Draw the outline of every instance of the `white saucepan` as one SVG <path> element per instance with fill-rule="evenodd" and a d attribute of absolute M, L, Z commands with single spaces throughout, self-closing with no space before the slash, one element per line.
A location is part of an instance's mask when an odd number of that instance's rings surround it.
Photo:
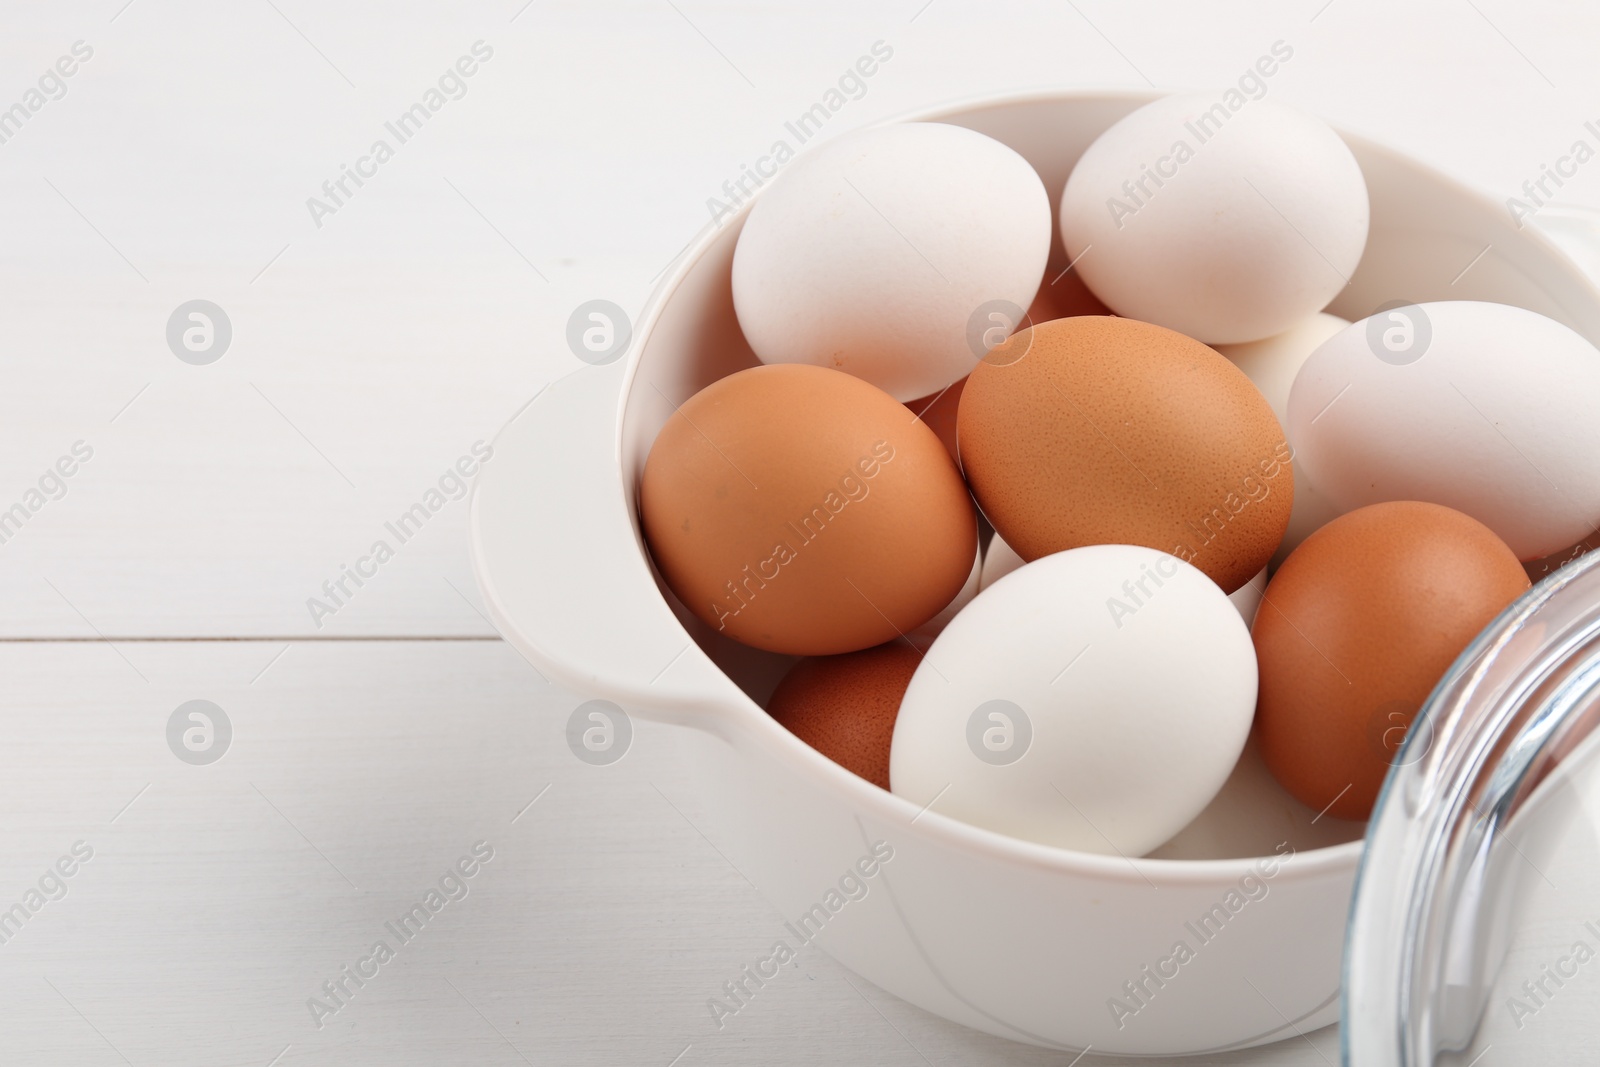
<path fill-rule="evenodd" d="M 549 387 L 506 425 L 478 479 L 472 505 L 474 567 L 497 628 L 544 672 L 582 695 L 614 701 L 630 714 L 688 726 L 717 846 L 791 921 L 790 948 L 810 941 L 877 986 L 938 1015 L 1002 1037 L 1044 1046 L 1133 1054 L 1201 1053 L 1273 1041 L 1336 1019 L 1343 936 L 1362 827 L 1315 817 L 1279 791 L 1249 754 L 1211 810 L 1151 858 L 1079 854 L 1007 838 L 914 806 L 842 770 L 777 725 L 760 706 L 790 660 L 738 647 L 705 631 L 659 584 L 640 537 L 635 485 L 651 442 L 676 405 L 718 377 L 756 363 L 736 324 L 728 278 L 743 211 L 709 228 L 665 275 L 615 363 L 583 367 Z M 1347 136 L 1371 189 L 1371 234 L 1362 264 L 1329 311 L 1356 320 L 1388 302 L 1475 298 L 1519 305 L 1558 319 L 1600 344 L 1600 292 L 1532 226 L 1519 230 L 1504 207 L 1390 150 Z M 1154 94 L 1065 91 L 969 102 L 913 116 L 967 126 L 1007 143 L 1034 164 L 1056 204 L 1072 164 L 1095 136 Z M 753 997 L 774 964 L 754 958 L 745 986 Z"/>

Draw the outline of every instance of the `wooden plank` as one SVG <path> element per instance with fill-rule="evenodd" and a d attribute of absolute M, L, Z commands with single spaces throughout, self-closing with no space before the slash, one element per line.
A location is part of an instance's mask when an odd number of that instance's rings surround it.
<path fill-rule="evenodd" d="M 667 1063 L 689 1046 L 682 1063 L 943 1062 L 1065 1063 L 1059 1056 L 978 1035 L 898 1002 L 808 948 L 749 1006 L 718 1031 L 705 1002 L 781 930 L 783 920 L 700 834 L 709 825 L 673 730 L 639 722 L 632 749 L 609 768 L 582 764 L 564 746 L 565 721 L 579 697 L 545 686 L 517 655 L 499 641 L 320 642 L 131 642 L 116 650 L 101 643 L 0 643 L 0 669 L 8 680 L 7 741 L 0 749 L 0 813 L 8 832 L 0 860 L 0 906 L 10 907 L 79 841 L 94 852 L 0 951 L 0 1063 L 90 1063 L 247 1064 L 300 1064 L 489 1063 Z M 200 698 L 222 707 L 234 732 L 225 756 L 207 766 L 183 763 L 167 748 L 166 722 L 180 704 Z M 384 925 L 402 914 L 480 839 L 495 849 L 456 899 L 403 945 Z M 317 1028 L 306 1002 L 384 938 L 396 956 Z M 1335 1053 L 1330 1031 L 1268 1051 L 1195 1063 L 1308 1064 Z"/>

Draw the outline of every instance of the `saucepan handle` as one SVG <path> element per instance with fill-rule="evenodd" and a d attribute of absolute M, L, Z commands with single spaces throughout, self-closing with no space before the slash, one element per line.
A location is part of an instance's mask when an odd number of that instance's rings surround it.
<path fill-rule="evenodd" d="M 740 692 L 691 639 L 657 588 L 628 508 L 632 487 L 624 484 L 619 461 L 619 401 L 627 359 L 609 365 L 585 367 L 547 386 L 500 431 L 474 485 L 471 507 L 471 545 L 475 574 L 493 624 L 542 674 L 584 696 L 609 699 L 644 716 L 700 724 L 738 703 Z"/>

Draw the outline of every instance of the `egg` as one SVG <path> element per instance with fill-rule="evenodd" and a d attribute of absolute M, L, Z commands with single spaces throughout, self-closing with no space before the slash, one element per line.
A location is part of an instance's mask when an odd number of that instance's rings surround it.
<path fill-rule="evenodd" d="M 1327 313 L 1320 312 L 1299 321 L 1281 333 L 1256 341 L 1216 346 L 1216 350 L 1242 371 L 1261 392 L 1281 424 L 1287 425 L 1289 396 L 1298 371 L 1320 345 L 1349 325 L 1349 321 Z"/>
<path fill-rule="evenodd" d="M 1282 564 L 1283 560 L 1312 533 L 1343 513 L 1328 497 L 1320 492 L 1301 469 L 1295 468 L 1295 499 L 1288 526 L 1278 548 L 1268 566 L 1274 569 Z"/>
<path fill-rule="evenodd" d="M 994 584 L 1002 577 L 1023 566 L 1025 562 L 997 533 L 991 540 L 984 553 L 981 569 L 979 586 L 980 591 Z"/>
<path fill-rule="evenodd" d="M 1065 186 L 1060 207 L 1060 230 L 1067 253 L 1094 293 L 1118 314 L 1163 325 L 1208 343 L 1238 343 L 1273 336 L 1322 308 L 1346 286 L 1365 249 L 1370 217 L 1368 194 L 1358 162 L 1340 137 L 1320 119 L 1269 99 L 1250 99 L 1232 88 L 1226 92 L 1171 95 L 1138 108 L 1105 131 L 1080 157 Z"/>
<path fill-rule="evenodd" d="M 1441 676 L 1484 626 L 1530 586 L 1516 555 L 1488 527 L 1463 513 L 1432 503 L 1402 501 L 1371 505 L 1340 516 L 1310 536 L 1273 575 L 1252 630 L 1261 679 L 1256 725 L 1262 754 L 1274 778 L 1305 805 L 1343 819 L 1366 819 L 1415 715 Z"/>
<path fill-rule="evenodd" d="M 1056 319 L 1081 315 L 1110 315 L 1110 309 L 1090 291 L 1077 269 L 1047 268 L 1045 280 L 1040 286 L 1033 303 L 1027 310 L 1027 322 L 1018 324 L 1019 328 L 1027 324 L 1036 324 Z"/>
<path fill-rule="evenodd" d="M 983 555 L 982 568 L 978 583 L 978 590 L 986 589 L 1001 578 L 1024 565 L 1024 560 L 997 535 L 990 542 Z M 1267 572 L 1264 568 L 1245 584 L 1227 596 L 1248 626 L 1252 622 L 1257 611 L 1267 582 Z"/>
<path fill-rule="evenodd" d="M 1340 511 L 1390 500 L 1423 500 L 1457 509 L 1487 525 L 1523 560 L 1535 560 L 1572 545 L 1594 530 L 1600 508 L 1600 351 L 1572 329 L 1533 312 L 1503 304 L 1450 301 L 1391 308 L 1347 327 L 1317 348 L 1297 374 L 1289 399 L 1289 430 L 1298 466 Z"/>
<path fill-rule="evenodd" d="M 1268 403 L 1244 374 L 1213 350 L 1170 329 L 1126 318 L 1082 316 L 1046 322 L 1017 333 L 990 352 L 968 378 L 958 414 L 958 436 L 964 474 L 983 512 L 1008 545 L 1026 560 L 1091 544 L 1141 545 L 1174 553 L 1199 568 L 1229 593 L 1239 588 L 1268 563 L 1287 526 L 1294 493 L 1288 445 Z"/>
<path fill-rule="evenodd" d="M 903 695 L 922 657 L 920 653 L 900 641 L 847 654 L 805 658 L 793 666 L 775 689 L 767 708 L 772 717 L 806 744 L 857 775 L 887 790 L 889 786 L 889 759 L 894 726 Z"/>
<path fill-rule="evenodd" d="M 1077 272 L 1063 269 L 1052 274 L 1047 270 L 1047 281 L 1041 285 L 1033 302 L 1021 320 L 1011 325 L 1013 333 L 1030 325 L 1065 317 L 1080 315 L 1106 315 L 1111 312 L 1086 288 Z M 907 402 L 907 406 L 936 432 L 959 465 L 956 418 L 966 379 L 962 378 L 936 394 Z"/>
<path fill-rule="evenodd" d="M 933 394 L 966 375 L 983 353 L 980 338 L 993 308 L 1028 308 L 1040 283 L 1052 240 L 1049 196 L 1027 160 L 1002 143 L 968 129 L 939 123 L 903 123 L 854 131 L 833 139 L 797 159 L 758 197 L 737 240 L 732 269 L 733 302 L 739 323 L 754 353 L 765 363 L 804 363 L 839 369 L 873 383 L 903 401 Z M 1014 325 L 1019 313 L 1004 315 Z"/>
<path fill-rule="evenodd" d="M 1264 567 L 1244 585 L 1227 595 L 1248 627 L 1252 623 L 1260 605 L 1268 580 L 1268 571 Z"/>
<path fill-rule="evenodd" d="M 1282 333 L 1258 341 L 1216 346 L 1217 350 L 1243 371 L 1265 396 L 1281 426 L 1288 428 L 1288 400 L 1294 380 L 1300 368 L 1316 348 L 1349 324 L 1347 320 L 1325 313 L 1318 313 L 1298 322 Z M 1294 465 L 1295 495 L 1288 527 L 1272 561 L 1274 568 L 1312 532 L 1341 513 L 1325 495 L 1319 492 L 1299 465 Z M 1292 435 L 1289 439 L 1292 452 L 1295 444 Z"/>
<path fill-rule="evenodd" d="M 1025 840 L 1083 851 L 1139 855 L 1163 843 L 1203 810 L 1231 773 L 1247 738 L 1256 698 L 1256 666 L 1248 630 L 1221 590 L 1195 568 L 1162 551 L 1126 545 L 1099 545 L 1054 554 L 1028 564 L 981 592 L 936 640 L 911 678 L 895 725 L 890 761 L 891 790 L 919 806 Z"/>
<path fill-rule="evenodd" d="M 906 407 L 938 436 L 954 462 L 960 465 L 956 430 L 956 421 L 959 403 L 965 383 L 964 377 L 937 393 L 906 403 Z"/>
<path fill-rule="evenodd" d="M 687 608 L 719 632 L 750 646 L 795 655 L 820 655 L 862 650 L 915 630 L 943 610 L 967 582 L 977 550 L 976 515 L 962 478 L 936 435 L 885 392 L 848 374 L 803 364 L 749 368 L 714 382 L 676 407 L 652 446 L 640 481 L 640 516 L 648 546 L 664 581 Z"/>

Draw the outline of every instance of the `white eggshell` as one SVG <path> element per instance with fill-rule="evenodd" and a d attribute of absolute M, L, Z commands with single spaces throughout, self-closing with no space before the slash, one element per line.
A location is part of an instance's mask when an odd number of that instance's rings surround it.
<path fill-rule="evenodd" d="M 1338 507 L 1316 486 L 1297 464 L 1294 473 L 1294 496 L 1289 523 L 1282 539 L 1267 568 L 1273 571 L 1310 535 L 1344 513 L 1344 509 Z"/>
<path fill-rule="evenodd" d="M 1251 341 L 1277 334 L 1326 305 L 1346 284 L 1365 250 L 1369 220 L 1369 199 L 1359 164 L 1339 136 L 1320 119 L 1268 99 L 1250 99 L 1231 91 L 1167 96 L 1130 113 L 1095 140 L 1074 167 L 1062 195 L 1060 224 L 1064 245 L 1090 289 L 1117 314 L 1163 325 L 1210 344 Z"/>
<path fill-rule="evenodd" d="M 979 592 L 983 558 L 981 550 L 975 557 L 973 566 L 965 583 L 948 605 L 929 621 L 906 635 L 909 641 L 918 648 L 927 648 L 950 622 Z"/>
<path fill-rule="evenodd" d="M 1594 530 L 1600 507 L 1600 351 L 1570 328 L 1523 308 L 1483 302 L 1455 301 L 1422 304 L 1380 313 L 1349 326 L 1319 347 L 1300 370 L 1290 395 L 1288 436 L 1295 449 L 1297 466 L 1342 512 L 1381 501 L 1420 500 L 1455 508 L 1488 525 L 1522 560 L 1535 560 L 1572 544 Z"/>
<path fill-rule="evenodd" d="M 1320 312 L 1299 321 L 1282 333 L 1257 341 L 1217 346 L 1217 350 L 1241 369 L 1262 392 L 1287 434 L 1288 400 L 1294 380 L 1300 368 L 1318 346 L 1348 325 L 1348 320 Z M 1312 482 L 1299 463 L 1294 463 L 1294 498 L 1289 525 L 1271 564 L 1275 568 L 1311 533 L 1342 513 Z M 1294 438 L 1289 436 L 1291 450 L 1295 445 Z"/>
<path fill-rule="evenodd" d="M 1083 851 L 1138 855 L 1164 842 L 1201 812 L 1231 774 L 1253 719 L 1257 685 L 1256 662 L 1248 630 L 1220 588 L 1200 571 L 1162 552 L 1135 546 L 1097 545 L 1056 553 L 1027 564 L 980 593 L 934 642 L 914 675 L 898 714 L 891 752 L 892 791 L 938 812 L 1016 837 Z"/>
<path fill-rule="evenodd" d="M 1227 597 L 1239 613 L 1247 627 L 1251 626 L 1261 603 L 1268 579 L 1268 568 L 1264 568 L 1242 586 Z"/>
<path fill-rule="evenodd" d="M 982 560 L 982 570 L 978 585 L 979 591 L 986 589 L 1006 575 L 1023 566 L 1025 561 L 996 534 L 991 540 Z M 1264 569 L 1228 597 L 1239 612 L 1247 626 L 1251 625 L 1260 604 L 1267 580 L 1267 570 Z M 1300 489 L 1297 483 L 1296 492 Z"/>
<path fill-rule="evenodd" d="M 1024 565 L 1024 560 L 995 533 L 983 555 L 979 587 L 980 591 L 993 585 L 1001 578 Z"/>
<path fill-rule="evenodd" d="M 1268 402 L 1281 425 L 1286 425 L 1289 394 L 1300 368 L 1317 347 L 1349 325 L 1349 321 L 1321 311 L 1300 320 L 1281 333 L 1254 341 L 1216 346 L 1216 350 L 1233 362 L 1257 387 Z"/>
<path fill-rule="evenodd" d="M 856 131 L 833 140 L 797 159 L 755 202 L 737 243 L 732 270 L 733 299 L 739 323 L 755 354 L 765 363 L 807 363 L 843 370 L 871 382 L 903 402 L 936 393 L 970 372 L 983 353 L 983 329 L 970 329 L 986 303 L 999 300 L 1025 310 L 1036 295 L 1048 257 L 1051 233 L 1049 196 L 1026 159 L 1000 142 L 964 128 L 935 123 L 906 123 Z"/>

